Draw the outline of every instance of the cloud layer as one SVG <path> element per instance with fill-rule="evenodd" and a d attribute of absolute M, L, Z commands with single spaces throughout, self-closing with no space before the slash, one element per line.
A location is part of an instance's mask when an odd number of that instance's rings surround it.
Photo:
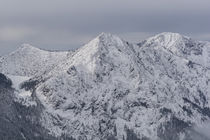
<path fill-rule="evenodd" d="M 176 32 L 202 40 L 210 40 L 210 0 L 178 0 L 174 1 L 164 0 L 99 0 L 88 0 L 84 1 L 80 0 L 38 0 L 34 1 L 22 0 L 8 0 L 6 1 L 0 0 L 0 55 L 4 54 L 18 47 L 23 43 L 29 43 L 35 46 L 46 49 L 66 50 L 79 47 L 102 32 L 109 32 L 120 36 L 127 40 L 130 40 L 134 42 L 138 42 L 148 37 L 157 33 L 169 31 L 172 32 Z"/>

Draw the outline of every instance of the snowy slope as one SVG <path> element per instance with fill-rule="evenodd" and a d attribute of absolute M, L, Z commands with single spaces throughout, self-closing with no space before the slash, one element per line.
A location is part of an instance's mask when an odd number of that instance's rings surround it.
<path fill-rule="evenodd" d="M 25 106 L 36 106 L 37 104 L 34 100 L 33 102 L 32 96 L 32 92 L 30 91 L 26 91 L 26 90 L 21 88 L 21 85 L 26 81 L 30 79 L 30 77 L 22 76 L 6 75 L 11 79 L 12 83 L 12 88 L 14 89 L 15 101 L 20 103 Z"/>
<path fill-rule="evenodd" d="M 205 51 L 209 46 L 209 42 L 199 42 L 178 34 L 172 33 L 163 33 L 142 42 L 137 45 L 126 42 L 114 35 L 103 33 L 78 50 L 70 57 L 64 60 L 52 70 L 46 73 L 31 79 L 27 83 L 32 83 L 36 81 L 33 89 L 36 93 L 36 95 L 45 108 L 42 115 L 42 123 L 45 128 L 49 130 L 52 135 L 59 136 L 63 135 L 70 136 L 77 139 L 105 139 L 109 138 L 124 139 L 138 138 L 141 139 L 179 139 L 188 137 L 188 129 L 195 125 L 200 125 L 210 117 L 210 106 L 209 102 L 210 98 L 210 87 L 208 86 L 210 77 L 209 63 L 206 59 L 208 56 Z"/>
<path fill-rule="evenodd" d="M 2 56 L 0 59 L 0 72 L 7 74 L 21 76 L 31 76 L 36 74 L 41 73 L 45 71 L 45 69 L 51 69 L 58 63 L 62 60 L 66 58 L 68 54 L 72 53 L 70 52 L 51 52 L 39 49 L 27 44 L 23 44 L 20 48 L 13 52 L 5 56 Z"/>
<path fill-rule="evenodd" d="M 27 76 L 33 76 L 29 80 L 20 85 L 24 89 L 18 89 L 21 91 L 29 90 L 33 95 L 34 101 L 43 106 L 41 117 L 41 123 L 44 128 L 48 130 L 51 135 L 58 137 L 93 140 L 104 139 L 117 139 L 121 140 L 125 139 L 158 140 L 181 140 L 190 139 L 190 134 L 193 127 L 201 125 L 210 118 L 210 88 L 209 84 L 210 80 L 210 43 L 206 42 L 196 41 L 176 33 L 162 33 L 148 39 L 138 44 L 133 44 L 125 41 L 114 35 L 102 33 L 97 37 L 84 46 L 74 52 L 68 53 L 47 52 L 34 48 L 22 48 L 4 58 L 0 66 L 3 72 L 9 74 Z M 33 65 L 29 63 L 29 59 L 38 60 Z M 47 61 L 41 61 L 37 58 L 41 58 Z M 10 77 L 15 81 L 17 77 Z M 24 51 L 29 49 L 31 51 Z"/>
<path fill-rule="evenodd" d="M 192 40 L 191 38 L 184 36 L 181 35 L 177 33 L 169 33 L 165 32 L 167 33 L 162 33 L 150 38 L 146 40 L 139 44 L 144 44 L 144 46 L 157 46 L 162 47 L 175 55 L 189 60 L 193 62 L 210 68 L 210 63 L 209 59 L 210 55 L 210 42 L 205 42 Z"/>
<path fill-rule="evenodd" d="M 15 101 L 14 90 L 11 86 L 13 84 L 11 80 L 3 74 L 0 73 L 0 111 L 1 109 L 0 118 L 0 139 L 3 140 L 38 140 L 42 139 L 47 140 L 54 140 L 58 139 L 49 135 L 48 134 L 47 130 L 46 130 L 40 125 L 40 121 L 39 120 L 41 111 L 40 106 L 32 107 L 26 106 L 21 103 Z M 20 82 L 22 80 L 24 80 L 24 78 L 13 77 L 13 80 L 17 82 L 16 84 Z"/>

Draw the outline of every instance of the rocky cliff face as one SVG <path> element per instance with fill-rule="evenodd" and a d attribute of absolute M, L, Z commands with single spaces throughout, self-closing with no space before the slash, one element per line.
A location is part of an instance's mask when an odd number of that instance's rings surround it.
<path fill-rule="evenodd" d="M 30 116 L 36 116 L 39 127 L 43 129 L 45 133 L 55 138 L 72 139 L 124 139 L 133 140 L 137 139 L 144 140 L 189 140 L 195 138 L 194 134 L 201 139 L 209 139 L 204 136 L 196 133 L 193 127 L 201 125 L 210 118 L 210 88 L 209 84 L 210 78 L 210 68 L 209 57 L 210 43 L 206 42 L 195 41 L 187 37 L 174 33 L 163 33 L 150 38 L 138 44 L 133 44 L 125 41 L 114 35 L 103 33 L 83 47 L 68 55 L 64 53 L 59 61 L 54 61 L 53 67 L 48 68 L 48 64 L 42 66 L 41 71 L 36 74 L 33 73 L 33 67 L 28 71 L 24 68 L 26 74 L 21 73 L 21 69 L 16 69 L 16 76 L 30 76 L 29 80 L 20 82 L 19 87 L 16 91 L 15 95 L 19 104 L 25 106 L 28 101 L 27 108 L 34 108 L 37 114 L 27 114 Z M 2 64 L 7 64 L 11 56 L 7 56 L 7 62 L 2 58 Z M 7 71 L 8 76 L 14 75 L 13 71 Z M 4 71 L 6 67 L 0 67 L 2 71 Z M 30 93 L 23 97 L 25 92 Z M 60 57 L 55 53 L 55 58 Z M 14 55 L 21 57 L 26 55 L 18 55 Z M 35 105 L 30 103 L 35 101 Z M 36 59 L 38 64 L 40 60 Z"/>

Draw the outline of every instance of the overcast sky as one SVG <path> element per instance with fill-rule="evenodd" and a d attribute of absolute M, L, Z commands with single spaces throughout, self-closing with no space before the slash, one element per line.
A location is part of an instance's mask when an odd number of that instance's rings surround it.
<path fill-rule="evenodd" d="M 155 34 L 163 32 L 177 32 L 191 37 L 195 39 L 204 40 L 210 40 L 210 0 L 0 0 L 0 55 L 3 55 L 17 48 L 23 43 L 27 43 L 40 48 L 54 50 L 67 50 L 79 47 L 86 43 L 102 32 L 107 32 L 115 34 L 131 42 L 139 42 L 144 39 Z"/>

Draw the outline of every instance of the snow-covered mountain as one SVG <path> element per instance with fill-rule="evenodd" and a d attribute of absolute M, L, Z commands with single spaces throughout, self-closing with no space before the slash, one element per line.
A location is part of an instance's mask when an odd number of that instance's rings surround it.
<path fill-rule="evenodd" d="M 0 111 L 1 109 L 0 118 L 0 139 L 3 140 L 38 140 L 42 139 L 47 140 L 53 140 L 57 139 L 53 137 L 49 135 L 47 130 L 44 129 L 40 123 L 40 118 L 41 108 L 37 106 L 36 107 L 32 107 L 32 106 L 28 107 L 22 104 L 23 103 L 16 102 L 15 94 L 14 92 L 14 88 L 12 88 L 12 82 L 9 78 L 4 75 L 0 73 Z"/>
<path fill-rule="evenodd" d="M 2 57 L 0 57 L 0 72 L 7 74 L 13 75 L 24 76 L 29 76 L 37 74 L 39 74 L 45 71 L 45 69 L 52 69 L 54 66 L 55 65 L 64 59 L 68 57 L 71 53 L 70 51 L 68 52 L 63 52 L 47 51 L 39 49 L 28 44 L 23 44 L 22 46 L 15 51 L 9 54 Z"/>
<path fill-rule="evenodd" d="M 123 40 L 114 35 L 102 33 L 97 37 L 81 48 L 73 52 L 49 52 L 30 47 L 24 47 L 8 55 L 1 59 L 0 70 L 11 78 L 13 82 L 18 81 L 16 76 L 26 76 L 31 78 L 23 82 L 14 82 L 22 87 L 13 86 L 16 90 L 17 102 L 29 108 L 35 107 L 41 108 L 41 112 L 39 118 L 40 124 L 52 137 L 61 138 L 81 139 L 94 140 L 102 139 L 155 140 L 188 140 L 192 139 L 192 133 L 196 134 L 192 127 L 201 125 L 210 118 L 210 88 L 209 84 L 210 80 L 210 43 L 206 42 L 196 41 L 176 33 L 162 33 L 148 39 L 138 44 L 133 44 Z M 31 92 L 31 94 L 27 94 L 27 98 L 20 96 L 26 92 Z M 29 63 L 33 60 L 35 60 L 34 64 Z"/>

